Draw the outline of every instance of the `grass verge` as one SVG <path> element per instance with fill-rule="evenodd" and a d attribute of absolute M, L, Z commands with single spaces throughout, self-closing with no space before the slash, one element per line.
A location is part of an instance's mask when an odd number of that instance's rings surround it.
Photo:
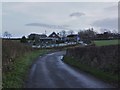
<path fill-rule="evenodd" d="M 3 80 L 3 88 L 22 88 L 24 84 L 24 82 L 27 72 L 28 72 L 31 65 L 35 59 L 36 58 L 39 56 L 44 54 L 48 52 L 50 50 L 37 50 L 29 53 L 27 53 L 23 56 L 16 59 L 18 60 L 15 60 L 14 64 L 11 65 L 12 68 L 13 66 L 13 70 L 9 72 L 5 73 L 4 72 L 2 76 Z"/>
<path fill-rule="evenodd" d="M 104 46 L 111 45 L 115 45 L 120 44 L 120 42 L 119 44 L 120 40 L 97 40 L 92 42 L 97 46 Z"/>
<path fill-rule="evenodd" d="M 119 80 L 118 75 L 112 75 L 111 73 L 105 72 L 102 71 L 97 69 L 84 64 L 82 64 L 78 61 L 73 58 L 66 56 L 64 56 L 63 61 L 70 65 L 71 65 L 79 69 L 80 70 L 84 71 L 91 74 L 92 75 L 98 78 L 103 80 L 104 81 L 109 83 L 117 87 L 118 83 Z"/>

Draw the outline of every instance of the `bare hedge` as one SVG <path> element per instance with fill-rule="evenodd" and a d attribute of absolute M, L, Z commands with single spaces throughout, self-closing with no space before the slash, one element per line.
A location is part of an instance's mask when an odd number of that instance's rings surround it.
<path fill-rule="evenodd" d="M 17 41 L 13 40 L 15 41 L 9 40 L 2 40 L 2 68 L 3 72 L 6 72 L 12 69 L 10 66 L 10 65 L 14 63 L 15 59 L 18 58 L 18 57 L 23 55 L 27 52 L 29 52 L 33 50 L 32 48 L 26 45 L 19 42 L 20 41 Z"/>
<path fill-rule="evenodd" d="M 88 65 L 91 67 L 97 68 L 102 70 L 106 72 L 109 72 L 113 74 L 118 74 L 119 70 L 118 53 L 120 46 L 120 45 L 114 45 L 110 46 L 103 46 L 99 47 L 95 46 L 79 47 L 71 48 L 72 49 L 67 49 L 67 56 L 71 56 L 80 62 L 80 63 Z"/>

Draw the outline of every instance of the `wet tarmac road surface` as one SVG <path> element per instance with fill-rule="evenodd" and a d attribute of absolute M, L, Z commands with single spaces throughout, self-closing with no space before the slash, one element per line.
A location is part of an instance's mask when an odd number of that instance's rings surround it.
<path fill-rule="evenodd" d="M 63 56 L 66 53 L 63 51 L 59 52 L 55 52 L 50 54 L 47 54 L 43 56 L 38 58 L 38 59 L 32 66 L 30 72 L 28 76 L 28 79 L 25 86 L 27 88 L 111 88 L 113 87 L 108 84 L 100 80 L 99 80 L 92 76 L 82 72 L 83 71 L 79 71 L 72 67 L 66 64 L 61 60 Z"/>

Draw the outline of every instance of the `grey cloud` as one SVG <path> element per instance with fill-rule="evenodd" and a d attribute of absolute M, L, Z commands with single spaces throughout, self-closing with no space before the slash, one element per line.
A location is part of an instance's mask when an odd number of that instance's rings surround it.
<path fill-rule="evenodd" d="M 41 23 L 28 23 L 30 24 L 26 24 L 26 26 L 35 26 L 47 28 L 56 29 L 68 29 L 66 28 L 70 26 L 66 25 L 53 25 Z"/>
<path fill-rule="evenodd" d="M 76 13 L 72 13 L 68 16 L 72 17 L 74 16 L 77 17 L 84 16 L 85 14 L 86 13 L 78 12 L 74 12 Z"/>
<path fill-rule="evenodd" d="M 98 20 L 92 23 L 92 26 L 99 27 L 99 28 L 112 29 L 118 29 L 118 18 L 105 18 L 107 19 L 99 20 Z"/>

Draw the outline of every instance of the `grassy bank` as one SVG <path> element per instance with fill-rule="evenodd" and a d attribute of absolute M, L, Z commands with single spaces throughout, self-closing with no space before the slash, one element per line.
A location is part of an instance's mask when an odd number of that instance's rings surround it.
<path fill-rule="evenodd" d="M 97 40 L 92 42 L 97 46 L 104 46 L 111 45 L 115 45 L 120 44 L 120 42 L 119 44 L 120 40 Z"/>
<path fill-rule="evenodd" d="M 2 40 L 2 71 L 5 73 L 11 71 L 12 68 L 9 67 L 16 61 L 16 58 L 20 57 L 26 54 L 26 53 L 30 53 L 30 52 L 34 51 L 34 49 L 27 45 L 14 40 L 15 41 L 11 40 Z"/>
<path fill-rule="evenodd" d="M 14 69 L 8 72 L 2 74 L 3 78 L 2 76 L 3 80 L 3 87 L 6 88 L 19 88 L 23 87 L 24 82 L 26 75 L 28 72 L 31 65 L 36 58 L 37 57 L 40 55 L 42 55 L 48 52 L 50 50 L 36 50 L 38 51 L 33 51 L 25 54 L 21 57 L 17 58 L 15 61 L 10 67 Z"/>
<path fill-rule="evenodd" d="M 105 72 L 102 71 L 92 67 L 87 66 L 89 65 L 81 64 L 80 61 L 78 61 L 71 57 L 65 56 L 64 57 L 63 61 L 70 65 L 71 65 L 79 69 L 80 70 L 84 71 L 91 74 L 92 75 L 93 75 L 98 78 L 102 79 L 102 80 L 112 84 L 116 86 L 117 86 L 118 80 L 118 75 L 112 75 L 111 73 Z"/>

